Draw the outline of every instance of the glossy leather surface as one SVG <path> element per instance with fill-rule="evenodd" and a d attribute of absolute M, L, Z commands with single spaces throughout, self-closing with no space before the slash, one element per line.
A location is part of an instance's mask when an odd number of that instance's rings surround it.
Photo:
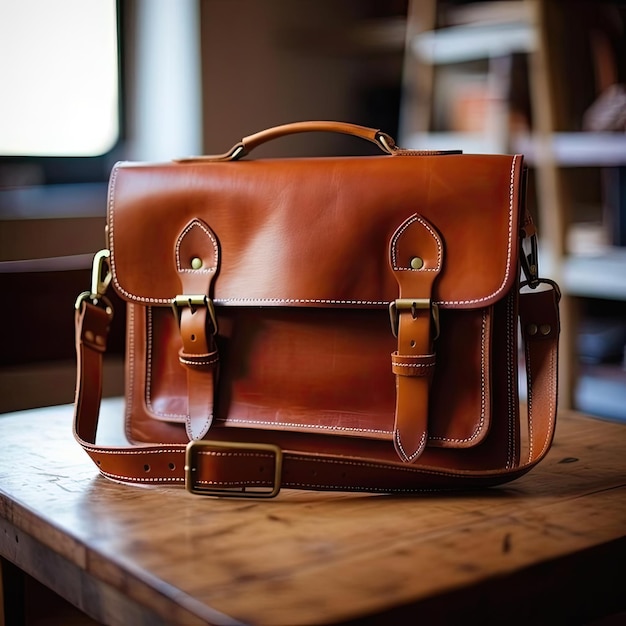
<path fill-rule="evenodd" d="M 115 287 L 123 298 L 145 304 L 167 305 L 180 289 L 172 254 L 177 238 L 191 219 L 202 219 L 214 232 L 221 248 L 222 262 L 212 297 L 221 306 L 384 306 L 397 297 L 397 284 L 388 266 L 389 242 L 397 228 L 408 218 L 417 213 L 434 225 L 443 237 L 447 261 L 434 288 L 434 300 L 449 308 L 480 308 L 501 299 L 516 281 L 520 215 L 518 190 L 521 178 L 522 158 L 505 156 L 448 155 L 444 156 L 396 156 L 245 161 L 228 163 L 193 163 L 154 165 L 120 164 L 112 174 L 109 202 L 109 240 Z"/>
<path fill-rule="evenodd" d="M 132 373 L 128 433 L 133 442 L 185 441 L 192 436 L 214 437 L 219 428 L 301 433 L 394 442 L 399 457 L 413 463 L 428 447 L 469 449 L 486 440 L 493 418 L 492 376 L 494 304 L 503 300 L 516 285 L 521 158 L 504 156 L 406 156 L 280 160 L 224 163 L 120 164 L 112 174 L 109 202 L 109 239 L 114 288 L 131 304 L 128 369 Z M 180 353 L 199 343 L 177 328 L 168 306 L 174 296 L 204 291 L 215 303 L 219 328 L 215 348 L 219 374 L 180 364 Z M 428 299 L 440 306 L 441 330 L 436 341 L 430 308 L 414 316 L 401 313 L 398 340 L 391 333 L 388 306 L 398 298 Z M 508 443 L 516 440 L 517 411 L 510 409 L 498 418 L 505 423 L 502 435 Z M 486 463 L 502 463 L 501 456 L 515 457 L 511 443 L 480 452 Z M 507 359 L 516 352 L 513 315 L 501 323 L 510 343 Z M 422 371 L 424 358 L 430 362 L 427 376 L 405 375 Z M 410 269 L 414 256 L 423 260 L 420 270 Z M 193 257 L 202 259 L 201 270 L 190 269 Z M 191 430 L 191 414 L 206 415 L 193 419 L 201 425 Z M 206 356 L 211 350 L 203 344 L 197 353 Z M 508 381 L 507 386 L 515 393 L 516 381 Z"/>
<path fill-rule="evenodd" d="M 213 158 L 161 164 L 119 163 L 112 172 L 108 204 L 108 239 L 113 288 L 128 302 L 126 427 L 130 442 L 149 446 L 126 453 L 98 450 L 91 443 L 94 418 L 81 408 L 95 403 L 89 382 L 97 377 L 101 353 L 91 349 L 84 329 L 102 317 L 88 305 L 77 316 L 78 385 L 76 434 L 106 476 L 143 483 L 134 461 L 158 453 L 163 470 L 144 481 L 180 482 L 180 456 L 189 438 L 278 444 L 296 475 L 282 482 L 289 486 L 408 491 L 430 485 L 449 485 L 463 477 L 482 485 L 509 480 L 534 465 L 550 446 L 554 422 L 535 427 L 530 437 L 536 447 L 522 470 L 517 368 L 518 315 L 543 315 L 557 330 L 545 343 L 526 335 L 528 362 L 542 363 L 531 375 L 539 380 L 535 413 L 556 411 L 556 344 L 558 336 L 558 298 L 525 296 L 526 308 L 519 312 L 520 239 L 527 235 L 530 222 L 523 203 L 522 156 L 420 154 L 391 148 L 391 156 L 237 161 Z M 247 462 L 245 450 L 229 453 L 201 452 L 205 465 L 200 483 L 246 484 L 246 476 L 267 470 Z M 248 138 L 248 149 L 287 131 L 272 129 Z M 381 135 L 366 128 L 355 134 L 376 142 Z M 332 474 L 342 458 L 343 480 Z M 172 314 L 173 299 L 183 308 Z"/>

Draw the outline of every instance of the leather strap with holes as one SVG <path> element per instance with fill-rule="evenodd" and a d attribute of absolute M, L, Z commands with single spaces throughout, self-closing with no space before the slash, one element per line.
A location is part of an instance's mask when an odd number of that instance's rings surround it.
<path fill-rule="evenodd" d="M 355 457 L 349 457 L 284 450 L 280 480 L 282 487 L 299 489 L 410 493 L 440 489 L 455 489 L 496 485 L 520 477 L 541 461 L 549 449 L 554 436 L 557 405 L 557 353 L 559 328 L 557 287 L 520 294 L 520 318 L 525 348 L 528 388 L 529 456 L 519 467 L 480 471 L 464 471 Z M 103 476 L 126 483 L 157 484 L 183 484 L 185 480 L 185 444 L 166 444 L 120 447 L 95 445 L 102 386 L 102 364 L 109 319 L 104 309 L 85 301 L 76 313 L 76 343 L 78 370 L 74 425 L 75 437 L 96 464 Z M 195 480 L 196 484 L 220 488 L 271 487 L 276 458 L 268 452 L 233 449 L 227 452 L 199 451 Z"/>

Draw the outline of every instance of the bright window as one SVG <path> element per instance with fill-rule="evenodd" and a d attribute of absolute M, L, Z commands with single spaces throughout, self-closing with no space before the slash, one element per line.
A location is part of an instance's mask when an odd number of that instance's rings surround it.
<path fill-rule="evenodd" d="M 119 131 L 118 54 L 116 0 L 0 0 L 0 156 L 97 156 L 108 152 L 117 142 Z"/>

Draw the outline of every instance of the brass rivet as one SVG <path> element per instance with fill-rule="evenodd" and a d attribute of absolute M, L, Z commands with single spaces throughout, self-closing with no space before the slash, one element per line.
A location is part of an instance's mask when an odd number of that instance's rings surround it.
<path fill-rule="evenodd" d="M 97 335 L 95 338 L 95 343 L 98 345 L 102 346 L 105 344 L 105 340 L 103 336 Z"/>
<path fill-rule="evenodd" d="M 419 257 L 413 257 L 410 262 L 410 265 L 412 269 L 420 269 L 423 267 L 424 263 L 423 259 Z"/>
<path fill-rule="evenodd" d="M 550 334 L 551 330 L 551 326 L 548 324 L 544 324 L 539 327 L 539 332 L 544 336 L 546 336 Z"/>
<path fill-rule="evenodd" d="M 85 339 L 90 342 L 93 342 L 94 338 L 94 334 L 92 331 L 88 330 L 85 333 Z"/>
<path fill-rule="evenodd" d="M 538 330 L 538 326 L 537 325 L 533 323 L 534 324 L 529 324 L 527 327 L 527 331 L 529 335 L 533 336 L 537 334 Z"/>
<path fill-rule="evenodd" d="M 194 257 L 191 261 L 191 265 L 192 269 L 196 270 L 201 268 L 203 264 L 202 260 L 198 257 Z"/>

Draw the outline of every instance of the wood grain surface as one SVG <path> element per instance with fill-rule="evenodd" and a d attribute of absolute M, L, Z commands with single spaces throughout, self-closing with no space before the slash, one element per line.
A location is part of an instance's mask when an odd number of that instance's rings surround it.
<path fill-rule="evenodd" d="M 413 497 L 285 491 L 272 501 L 203 498 L 190 495 L 183 488 L 125 486 L 102 478 L 71 435 L 72 408 L 67 406 L 0 415 L 0 554 L 51 587 L 95 618 L 108 623 L 127 623 L 131 614 L 147 623 L 200 624 L 335 624 L 359 620 L 364 623 L 392 623 L 391 619 L 450 623 L 477 610 L 483 622 L 540 623 L 540 619 L 584 619 L 623 608 L 610 570 L 626 557 L 626 426 L 566 413 L 560 415 L 555 444 L 546 460 L 527 476 L 504 487 L 468 493 Z M 119 442 L 123 407 L 119 399 L 104 402 L 103 438 Z"/>

